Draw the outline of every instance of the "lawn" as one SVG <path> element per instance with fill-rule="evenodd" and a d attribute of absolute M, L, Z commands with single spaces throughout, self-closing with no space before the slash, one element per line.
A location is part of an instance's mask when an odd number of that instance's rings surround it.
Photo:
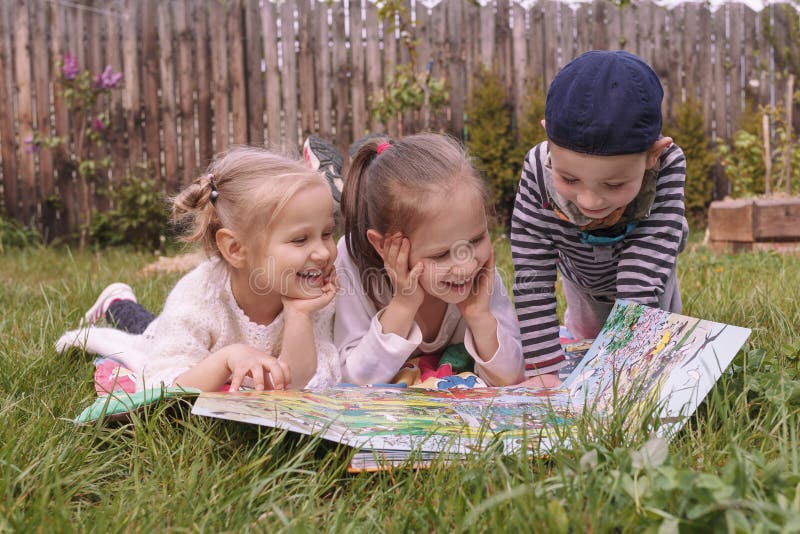
<path fill-rule="evenodd" d="M 670 444 L 664 464 L 643 466 L 631 456 L 649 437 L 642 431 L 626 434 L 617 420 L 592 438 L 584 437 L 548 458 L 504 457 L 489 450 L 457 466 L 435 465 L 429 470 L 353 475 L 344 472 L 349 450 L 318 440 L 235 423 L 191 416 L 183 400 L 150 410 L 127 426 L 77 426 L 69 420 L 95 398 L 89 357 L 61 357 L 52 347 L 61 331 L 74 326 L 101 289 L 113 280 L 129 281 L 145 306 L 158 310 L 178 274 L 144 278 L 137 272 L 154 258 L 117 249 L 96 254 L 49 248 L 8 249 L 0 258 L 0 427 L 0 531 L 202 531 L 277 530 L 306 531 L 488 531 L 505 530 L 582 531 L 700 530 L 739 531 L 800 530 L 800 299 L 800 258 L 770 254 L 716 255 L 695 243 L 681 256 L 679 273 L 686 314 L 754 329 L 750 340 L 689 423 Z M 508 241 L 497 239 L 498 267 L 511 274 Z"/>

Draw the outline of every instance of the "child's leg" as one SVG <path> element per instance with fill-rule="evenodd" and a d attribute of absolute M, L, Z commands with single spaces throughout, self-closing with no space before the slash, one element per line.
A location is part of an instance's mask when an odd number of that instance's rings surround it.
<path fill-rule="evenodd" d="M 580 339 L 591 339 L 597 337 L 614 304 L 612 303 L 599 302 L 584 290 L 562 276 L 562 284 L 567 304 L 567 309 L 565 313 L 565 325 L 574 337 Z"/>
<path fill-rule="evenodd" d="M 567 303 L 567 309 L 565 313 L 565 324 L 569 331 L 577 338 L 587 339 L 596 337 L 608 316 L 614 303 L 607 303 L 599 302 L 579 287 L 562 276 L 562 283 Z M 674 268 L 666 283 L 664 292 L 660 295 L 658 303 L 659 309 L 675 313 L 681 313 L 682 304 L 676 272 Z"/>
<path fill-rule="evenodd" d="M 141 333 L 154 318 L 153 314 L 140 305 L 131 287 L 126 284 L 118 282 L 109 285 L 101 293 L 93 305 L 86 313 L 84 317 L 84 325 L 92 325 L 104 318 L 108 323 L 124 331 L 137 334 Z"/>
<path fill-rule="evenodd" d="M 154 319 L 155 317 L 152 313 L 137 302 L 130 300 L 116 300 L 110 304 L 105 314 L 106 320 L 117 328 L 124 331 L 134 334 L 141 334 Z"/>
<path fill-rule="evenodd" d="M 342 169 L 343 167 L 343 159 L 333 144 L 315 135 L 311 135 L 304 141 L 303 152 L 303 157 L 310 168 L 324 172 L 325 176 L 329 183 L 334 200 L 337 207 L 341 200 L 341 194 L 343 187 Z"/>
<path fill-rule="evenodd" d="M 681 313 L 682 309 L 682 303 L 676 271 L 674 267 L 666 283 L 664 293 L 659 298 L 658 308 L 673 313 Z"/>

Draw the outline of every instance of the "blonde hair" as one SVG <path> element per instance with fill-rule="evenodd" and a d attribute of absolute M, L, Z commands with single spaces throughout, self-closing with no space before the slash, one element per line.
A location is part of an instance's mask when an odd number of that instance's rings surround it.
<path fill-rule="evenodd" d="M 229 228 L 243 240 L 251 244 L 261 244 L 261 239 L 266 240 L 267 232 L 291 198 L 301 189 L 313 184 L 321 184 L 327 187 L 327 183 L 320 173 L 309 168 L 302 162 L 269 151 L 263 148 L 248 146 L 233 146 L 216 156 L 205 173 L 173 198 L 172 220 L 180 228 L 186 229 L 181 239 L 189 243 L 201 243 L 208 255 L 221 255 L 216 243 L 216 232 L 223 228 Z M 217 191 L 216 201 L 212 201 L 212 179 Z"/>
<path fill-rule="evenodd" d="M 380 290 L 380 286 L 389 287 L 389 280 L 383 268 L 383 261 L 366 237 L 367 230 L 373 229 L 385 235 L 397 231 L 409 236 L 419 225 L 430 208 L 427 201 L 437 195 L 447 195 L 457 187 L 473 187 L 483 201 L 485 211 L 489 209 L 489 194 L 486 185 L 479 175 L 462 145 L 454 138 L 444 135 L 426 133 L 414 135 L 391 141 L 387 138 L 375 138 L 367 140 L 357 151 L 347 172 L 342 199 L 347 250 L 359 270 L 365 290 L 374 303 L 379 304 L 376 293 Z M 381 280 L 374 280 L 375 272 L 381 272 Z"/>

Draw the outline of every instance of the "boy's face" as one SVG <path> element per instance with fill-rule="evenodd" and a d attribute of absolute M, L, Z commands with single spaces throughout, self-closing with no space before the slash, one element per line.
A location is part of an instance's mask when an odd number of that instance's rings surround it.
<path fill-rule="evenodd" d="M 642 185 L 644 173 L 649 162 L 648 153 L 644 153 L 612 156 L 595 156 L 575 152 L 550 143 L 550 153 L 553 179 L 555 188 L 558 194 L 572 202 L 587 217 L 594 219 L 601 219 L 609 215 L 615 210 L 628 204 L 638 195 Z"/>

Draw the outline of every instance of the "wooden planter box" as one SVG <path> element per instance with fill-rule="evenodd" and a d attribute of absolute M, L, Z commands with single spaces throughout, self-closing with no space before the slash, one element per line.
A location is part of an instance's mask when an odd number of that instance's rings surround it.
<path fill-rule="evenodd" d="M 754 199 L 713 201 L 709 209 L 708 224 L 710 244 L 714 250 L 726 252 L 744 250 L 773 250 L 789 252 L 800 252 L 800 198 L 795 197 Z"/>

